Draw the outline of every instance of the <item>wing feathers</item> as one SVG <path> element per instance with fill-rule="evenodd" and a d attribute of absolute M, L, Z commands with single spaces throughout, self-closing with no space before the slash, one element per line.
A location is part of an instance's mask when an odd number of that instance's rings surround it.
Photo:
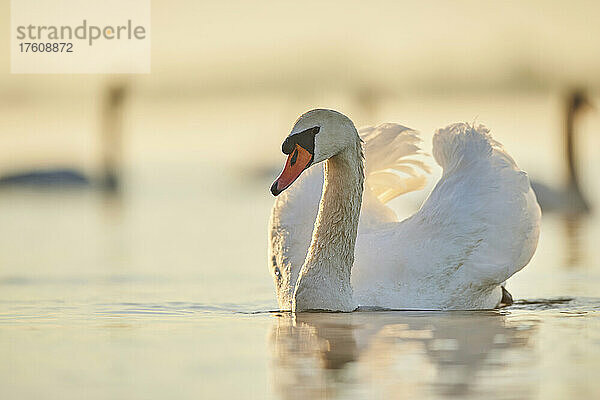
<path fill-rule="evenodd" d="M 386 123 L 373 127 L 365 127 L 360 130 L 360 134 L 365 143 L 366 173 L 366 183 L 378 200 L 384 204 L 401 195 L 409 192 L 422 189 L 426 183 L 426 174 L 430 173 L 430 168 L 426 163 L 413 157 L 425 155 L 420 148 L 421 139 L 416 131 L 398 124 Z"/>

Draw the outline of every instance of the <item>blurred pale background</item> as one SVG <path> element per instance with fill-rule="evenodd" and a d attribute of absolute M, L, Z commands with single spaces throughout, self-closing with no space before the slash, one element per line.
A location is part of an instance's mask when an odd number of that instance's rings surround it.
<path fill-rule="evenodd" d="M 523 306 L 491 318 L 490 348 L 462 348 L 461 339 L 475 328 L 461 318 L 434 317 L 429 324 L 415 324 L 405 316 L 366 323 L 389 328 L 364 355 L 353 348 L 348 379 L 317 364 L 307 373 L 316 378 L 304 386 L 293 378 L 307 371 L 289 365 L 287 343 L 281 347 L 285 322 L 264 312 L 277 308 L 266 260 L 266 226 L 272 198 L 268 190 L 284 159 L 279 146 L 299 114 L 314 107 L 335 108 L 350 116 L 358 126 L 393 121 L 421 130 L 428 151 L 433 130 L 455 121 L 483 122 L 531 176 L 558 187 L 566 178 L 563 140 L 565 97 L 574 88 L 585 90 L 596 107 L 577 120 L 577 150 L 583 190 L 596 211 L 600 203 L 600 112 L 600 23 L 600 2 L 588 1 L 263 2 L 152 1 L 152 73 L 145 75 L 10 75 L 8 27 L 0 39 L 0 176 L 41 168 L 70 168 L 91 177 L 91 187 L 0 187 L 0 353 L 0 394 L 7 398 L 80 398 L 85 386 L 88 398 L 163 398 L 175 392 L 182 397 L 294 397 L 277 378 L 282 358 L 297 394 L 346 398 L 378 393 L 383 397 L 420 394 L 427 397 L 552 398 L 600 396 L 594 372 L 600 368 L 599 319 L 600 252 L 595 244 L 600 238 L 597 213 L 582 217 L 547 214 L 538 252 L 529 266 L 512 280 L 510 287 L 516 299 L 573 297 L 572 304 L 550 312 Z M 115 140 L 115 159 L 121 190 L 108 196 L 92 184 L 102 175 L 103 132 L 119 114 L 123 117 L 122 135 Z M 407 338 L 405 329 L 417 336 L 428 330 L 460 341 L 450 360 Z M 400 215 L 408 215 L 426 195 L 427 190 L 393 203 Z M 105 111 L 108 87 L 125 87 L 123 101 L 113 113 Z M 510 338 L 524 330 L 530 339 L 498 346 L 497 331 Z M 302 342 L 300 356 L 319 357 L 323 346 Z M 522 377 L 525 371 L 531 379 L 497 390 L 496 379 Z M 10 26 L 9 0 L 0 1 L 0 26 Z M 372 362 L 383 372 L 380 378 L 359 375 Z M 569 313 L 580 313 L 578 325 L 558 319 Z M 307 321 L 311 334 L 319 336 L 319 322 Z M 405 368 L 416 377 L 395 380 Z M 399 359 L 395 364 L 381 361 L 387 353 Z M 435 169 L 429 188 L 440 174 Z"/>

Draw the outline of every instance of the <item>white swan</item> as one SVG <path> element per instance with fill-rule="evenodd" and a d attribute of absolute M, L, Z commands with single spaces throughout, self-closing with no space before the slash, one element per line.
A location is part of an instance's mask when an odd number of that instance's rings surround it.
<path fill-rule="evenodd" d="M 312 203 L 320 185 L 318 173 L 295 185 L 293 194 L 276 200 L 270 220 L 270 243 L 271 267 L 281 308 L 296 311 L 313 310 L 352 311 L 358 306 L 411 309 L 478 309 L 498 307 L 504 293 L 500 285 L 529 262 L 537 245 L 541 213 L 527 176 L 483 127 L 455 124 L 438 131 L 434 137 L 433 155 L 444 171 L 442 177 L 418 212 L 401 222 L 396 222 L 393 212 L 377 200 L 369 187 L 363 200 L 364 173 L 361 140 L 351 120 L 336 111 L 318 109 L 307 112 L 298 119 L 282 147 L 283 152 L 289 155 L 283 171 L 270 189 L 275 196 L 290 186 L 306 168 L 325 160 L 322 196 Z M 304 213 L 315 219 L 312 235 L 306 238 L 306 219 Z M 362 201 L 368 211 L 358 228 Z M 377 153 L 383 166 L 385 153 Z M 389 154 L 394 152 L 393 143 L 388 143 Z M 303 200 L 293 201 L 297 195 Z"/>

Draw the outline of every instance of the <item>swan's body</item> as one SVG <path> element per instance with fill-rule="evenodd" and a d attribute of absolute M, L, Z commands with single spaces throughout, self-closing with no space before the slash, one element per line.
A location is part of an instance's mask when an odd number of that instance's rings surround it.
<path fill-rule="evenodd" d="M 344 115 L 328 110 L 312 110 L 298 120 L 289 139 L 315 125 L 322 131 L 314 136 L 314 162 L 326 160 L 324 176 L 316 168 L 275 203 L 270 222 L 270 251 L 280 308 L 298 311 L 313 309 L 350 311 L 359 306 L 411 309 L 478 309 L 498 307 L 503 295 L 502 283 L 528 263 L 537 245 L 540 211 L 526 175 L 482 126 L 475 128 L 465 124 L 455 124 L 437 132 L 434 138 L 433 155 L 445 172 L 419 212 L 398 223 L 393 212 L 377 199 L 369 186 L 362 201 L 365 213 L 358 225 L 364 178 L 361 142 L 354 126 Z M 385 147 L 373 162 L 384 162 Z M 322 182 L 323 194 L 316 197 Z M 370 171 L 368 154 L 366 170 Z"/>
<path fill-rule="evenodd" d="M 561 187 L 553 187 L 541 182 L 534 181 L 530 182 L 536 194 L 539 203 L 544 212 L 559 212 L 575 214 L 587 213 L 591 209 L 581 189 L 578 171 L 577 154 L 575 133 L 577 128 L 576 121 L 584 109 L 589 107 L 590 103 L 587 98 L 583 93 L 577 91 L 570 94 L 566 101 L 564 129 L 564 137 L 565 157 L 567 173 L 567 184 Z"/>

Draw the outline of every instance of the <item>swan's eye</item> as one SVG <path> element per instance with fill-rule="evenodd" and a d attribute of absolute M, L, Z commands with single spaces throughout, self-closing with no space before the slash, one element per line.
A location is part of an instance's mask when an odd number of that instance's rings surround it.
<path fill-rule="evenodd" d="M 278 279 L 281 278 L 281 273 L 279 267 L 275 267 L 274 274 L 275 272 L 275 275 Z"/>

